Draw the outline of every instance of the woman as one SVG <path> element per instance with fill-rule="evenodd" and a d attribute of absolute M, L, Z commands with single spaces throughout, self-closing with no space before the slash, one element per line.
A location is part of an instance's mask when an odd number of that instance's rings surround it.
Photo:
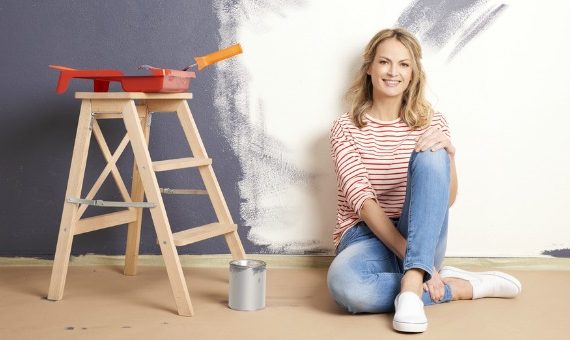
<path fill-rule="evenodd" d="M 393 326 L 395 330 L 405 332 L 423 332 L 428 328 L 423 306 L 461 299 L 472 299 L 486 297 L 514 297 L 520 293 L 521 285 L 514 277 L 500 272 L 473 273 L 450 267 L 441 268 L 446 247 L 448 216 L 448 209 L 454 202 L 457 191 L 457 178 L 454 159 L 456 150 L 450 139 L 448 124 L 442 114 L 433 111 L 424 94 L 426 79 L 421 63 L 421 47 L 415 38 L 407 31 L 398 28 L 379 31 L 369 42 L 364 52 L 361 68 L 348 94 L 351 105 L 350 111 L 334 121 L 330 136 L 331 150 L 337 176 L 338 193 L 337 223 L 333 236 L 337 255 L 330 267 L 328 274 L 329 289 L 337 303 L 352 313 L 379 313 L 395 311 Z"/>

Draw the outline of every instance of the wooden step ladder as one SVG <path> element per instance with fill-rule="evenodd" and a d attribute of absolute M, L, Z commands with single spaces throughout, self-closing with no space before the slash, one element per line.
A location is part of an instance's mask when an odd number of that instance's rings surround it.
<path fill-rule="evenodd" d="M 193 316 L 193 309 L 176 247 L 223 235 L 234 259 L 244 259 L 245 255 L 238 233 L 212 168 L 212 160 L 208 157 L 190 110 L 187 100 L 192 98 L 191 93 L 162 94 L 115 92 L 77 92 L 75 97 L 82 100 L 72 159 L 48 295 L 48 300 L 62 300 L 72 244 L 75 235 L 121 225 L 128 224 L 124 275 L 136 275 L 143 208 L 149 208 L 179 315 Z M 151 113 L 176 112 L 193 157 L 152 162 L 148 148 Z M 211 200 L 218 222 L 172 233 L 161 193 L 188 194 L 207 194 Z M 190 168 L 198 168 L 206 190 L 159 188 L 156 172 Z M 89 147 L 92 134 L 97 140 L 107 164 L 86 197 L 81 197 Z M 127 132 L 114 153 L 109 150 L 98 123 L 99 119 L 123 119 Z M 129 193 L 115 164 L 130 142 L 134 158 L 132 185 Z M 124 201 L 112 202 L 92 199 L 111 173 Z M 108 207 L 124 207 L 124 210 L 86 218 L 81 218 L 89 205 Z M 146 194 L 147 202 L 142 202 Z"/>

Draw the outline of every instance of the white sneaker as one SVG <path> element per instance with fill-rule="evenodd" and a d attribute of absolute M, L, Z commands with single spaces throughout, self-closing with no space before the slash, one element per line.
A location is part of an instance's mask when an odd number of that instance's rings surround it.
<path fill-rule="evenodd" d="M 492 297 L 505 298 L 513 298 L 522 292 L 522 285 L 517 279 L 512 276 L 502 272 L 493 271 L 487 272 L 471 272 L 449 266 L 445 266 L 439 273 L 442 278 L 457 278 L 469 281 L 473 288 L 473 299 Z"/>
<path fill-rule="evenodd" d="M 417 333 L 426 331 L 428 325 L 427 318 L 425 314 L 423 301 L 413 292 L 403 292 L 398 295 L 395 300 L 395 314 L 393 320 L 393 327 L 396 331 L 411 333 Z"/>

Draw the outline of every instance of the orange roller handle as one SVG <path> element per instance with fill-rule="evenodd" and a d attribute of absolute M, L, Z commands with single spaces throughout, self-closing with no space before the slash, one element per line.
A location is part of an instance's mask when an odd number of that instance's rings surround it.
<path fill-rule="evenodd" d="M 198 67 L 198 70 L 202 70 L 205 67 L 220 61 L 234 56 L 243 52 L 240 44 L 236 44 L 231 46 L 204 56 L 196 57 L 194 58 Z"/>

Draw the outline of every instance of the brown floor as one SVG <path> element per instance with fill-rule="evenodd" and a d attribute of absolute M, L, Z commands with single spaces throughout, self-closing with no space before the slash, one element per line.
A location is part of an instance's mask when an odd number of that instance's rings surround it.
<path fill-rule="evenodd" d="M 411 335 L 394 333 L 391 327 L 392 315 L 349 315 L 339 311 L 326 290 L 326 269 L 267 269 L 267 309 L 251 312 L 233 311 L 227 307 L 228 270 L 218 268 L 184 268 L 196 315 L 191 318 L 176 315 L 165 268 L 141 266 L 139 276 L 124 277 L 119 266 L 70 266 L 64 299 L 58 302 L 47 301 L 44 297 L 47 293 L 51 267 L 0 267 L 0 339 L 67 339 L 71 338 L 92 339 L 390 339 L 409 338 L 436 339 L 570 339 L 570 306 L 570 271 L 509 271 L 523 282 L 523 294 L 515 299 L 488 299 L 456 302 L 426 308 L 430 327 L 425 334 Z"/>

